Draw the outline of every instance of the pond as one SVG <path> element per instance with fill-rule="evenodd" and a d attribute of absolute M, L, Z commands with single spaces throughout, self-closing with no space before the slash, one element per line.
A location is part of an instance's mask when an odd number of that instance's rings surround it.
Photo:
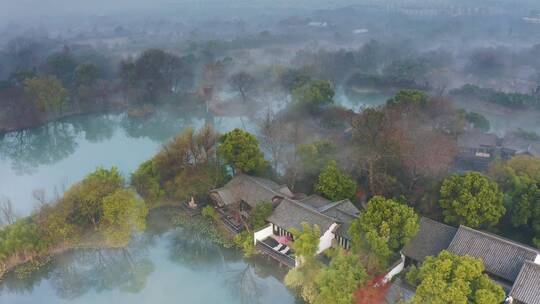
<path fill-rule="evenodd" d="M 206 122 L 212 122 L 219 132 L 226 132 L 236 128 L 242 128 L 251 131 L 256 127 L 243 117 L 201 117 L 187 111 L 163 109 L 146 118 L 131 118 L 125 114 L 94 114 L 77 116 L 46 124 L 37 128 L 0 135 L 0 199 L 10 199 L 18 216 L 29 215 L 37 203 L 33 193 L 40 194 L 45 193 L 46 197 L 51 200 L 99 166 L 110 167 L 116 165 L 126 178 L 144 161 L 152 157 L 159 149 L 161 145 L 183 129 L 190 126 L 198 128 Z"/>
<path fill-rule="evenodd" d="M 143 304 L 149 303 L 224 304 L 268 304 L 272 303 L 289 304 L 296 303 L 294 295 L 281 282 L 286 270 L 269 261 L 256 259 L 243 259 L 239 251 L 222 248 L 208 241 L 178 228 L 164 233 L 155 234 L 148 232 L 134 240 L 128 248 L 120 250 L 89 250 L 72 252 L 56 257 L 50 265 L 25 279 L 17 278 L 11 273 L 0 286 L 0 303 L 19 304 L 37 303 L 41 304 L 58 303 L 88 304 L 93 303 L 120 303 Z"/>
<path fill-rule="evenodd" d="M 367 108 L 380 106 L 385 104 L 387 100 L 394 96 L 389 92 L 385 92 L 378 90 L 366 88 L 354 87 L 338 87 L 336 91 L 336 95 L 335 97 L 336 103 L 348 109 L 350 109 L 356 112 L 360 112 L 364 109 Z"/>
<path fill-rule="evenodd" d="M 238 251 L 221 248 L 202 237 L 178 228 L 159 233 L 150 231 L 134 240 L 126 250 L 86 250 L 67 253 L 53 259 L 52 264 L 22 280 L 11 273 L 0 286 L 0 303 L 18 304 L 39 303 L 185 303 L 195 304 L 295 303 L 294 295 L 281 282 L 286 271 L 275 264 L 261 259 L 244 259 Z M 49 201 L 99 166 L 117 166 L 126 177 L 137 168 L 139 164 L 153 156 L 163 143 L 183 129 L 192 126 L 197 128 L 210 121 L 219 132 L 226 132 L 235 128 L 243 128 L 253 133 L 257 127 L 242 117 L 202 117 L 181 109 L 173 111 L 163 109 L 146 118 L 131 118 L 124 113 L 83 115 L 49 123 L 39 128 L 5 134 L 0 139 L 0 198 L 10 198 L 19 217 L 29 215 L 37 203 L 33 195 L 34 190 L 44 189 Z"/>

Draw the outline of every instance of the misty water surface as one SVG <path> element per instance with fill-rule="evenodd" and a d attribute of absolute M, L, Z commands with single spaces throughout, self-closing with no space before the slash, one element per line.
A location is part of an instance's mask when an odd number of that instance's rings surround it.
<path fill-rule="evenodd" d="M 0 139 L 0 198 L 10 198 L 18 216 L 29 215 L 37 203 L 33 196 L 34 190 L 44 190 L 48 199 L 52 200 L 70 186 L 100 166 L 106 167 L 117 166 L 127 178 L 141 163 L 150 158 L 158 151 L 161 145 L 183 129 L 190 126 L 197 128 L 208 122 L 214 124 L 218 131 L 226 132 L 236 128 L 244 128 L 253 132 L 254 125 L 239 117 L 197 117 L 187 112 L 173 112 L 162 110 L 147 118 L 130 118 L 125 114 L 95 114 L 78 116 L 47 124 L 38 128 L 5 134 Z"/>
<path fill-rule="evenodd" d="M 18 279 L 12 273 L 0 286 L 0 303 L 18 304 L 35 303 L 69 303 L 80 304 L 103 303 L 126 303 L 141 304 L 158 303 L 162 304 L 175 303 L 206 304 L 210 303 L 231 304 L 294 304 L 295 300 L 292 292 L 285 288 L 281 281 L 286 270 L 266 260 L 245 260 L 239 251 L 224 249 L 204 239 L 180 229 L 176 229 L 162 234 L 155 234 L 150 231 L 133 241 L 129 248 L 121 250 L 77 251 L 59 256 L 49 266 L 25 279 Z"/>

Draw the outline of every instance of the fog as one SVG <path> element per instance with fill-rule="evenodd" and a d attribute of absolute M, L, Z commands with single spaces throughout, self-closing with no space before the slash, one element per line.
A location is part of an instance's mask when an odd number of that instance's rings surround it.
<path fill-rule="evenodd" d="M 538 162 L 540 155 L 540 0 L 0 0 L 0 228 L 35 213 L 41 227 L 51 218 L 51 230 L 56 228 L 56 217 L 40 216 L 51 208 L 75 208 L 61 219 L 76 227 L 85 202 L 73 193 L 86 187 L 73 186 L 99 166 L 118 167 L 126 183 L 154 209 L 193 200 L 209 203 L 208 193 L 227 175 L 236 171 L 235 164 L 218 152 L 229 131 L 238 132 L 255 156 L 250 174 L 275 180 L 279 185 L 287 185 L 298 198 L 320 191 L 324 172 L 334 168 L 354 185 L 344 196 L 362 209 L 372 197 L 381 196 L 407 204 L 421 216 L 442 221 L 446 216 L 439 204 L 442 182 L 457 172 L 480 171 L 506 191 L 511 187 L 497 174 L 513 170 L 491 170 L 517 156 L 527 156 L 527 162 Z M 54 287 L 55 278 L 65 276 L 62 263 L 44 281 L 54 284 L 34 292 L 30 290 L 43 279 L 36 276 L 26 295 L 35 300 L 47 294 L 71 287 L 80 303 L 92 302 L 104 276 L 100 269 L 84 270 L 77 278 L 93 272 L 97 279 L 72 288 L 69 279 Z M 520 230 L 508 216 L 522 216 L 528 205 L 485 228 L 529 245 L 540 239 L 538 222 Z M 146 279 L 153 270 L 143 269 L 142 282 L 130 297 L 142 292 L 155 297 L 152 287 L 161 279 L 174 282 L 158 272 L 169 269 L 173 257 L 165 258 L 167 240 L 160 239 L 156 253 L 158 273 L 145 291 Z M 278 285 L 282 293 L 276 295 L 268 287 L 268 298 L 260 303 L 293 303 L 294 295 L 274 279 L 265 282 Z M 194 257 L 206 250 L 179 235 L 174 245 L 183 254 L 191 245 Z M 99 229 L 92 214 L 83 223 L 89 232 Z M 125 269 L 121 266 L 111 278 L 115 282 L 123 280 Z M 28 303 L 13 287 L 9 297 Z M 540 177 L 538 171 L 532 188 L 537 199 Z M 183 290 L 163 294 L 177 299 Z M 105 293 L 103 302 L 111 302 L 111 293 Z M 215 275 L 215 283 L 220 285 L 223 276 Z M 187 281 L 194 273 L 182 271 Z M 109 283 L 112 291 L 123 287 Z M 233 295 L 228 303 L 239 303 Z M 223 297 L 219 292 L 207 295 Z"/>

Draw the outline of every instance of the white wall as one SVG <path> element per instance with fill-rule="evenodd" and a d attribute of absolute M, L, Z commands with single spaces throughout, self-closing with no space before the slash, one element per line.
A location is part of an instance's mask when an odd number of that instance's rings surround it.
<path fill-rule="evenodd" d="M 332 232 L 336 229 L 337 225 L 336 223 L 333 223 L 325 233 L 320 237 L 319 246 L 317 253 L 318 254 L 319 254 L 332 246 L 332 241 L 335 237 L 335 234 Z"/>
<path fill-rule="evenodd" d="M 273 226 L 274 225 L 270 224 L 269 225 L 255 232 L 254 233 L 254 243 L 255 245 L 257 241 L 261 241 L 273 235 Z"/>
<path fill-rule="evenodd" d="M 399 263 L 394 265 L 394 266 L 385 276 L 383 280 L 383 283 L 387 283 L 388 282 L 396 275 L 400 273 L 404 270 L 405 264 L 405 258 L 403 254 L 399 254 L 401 255 Z"/>
<path fill-rule="evenodd" d="M 540 255 L 537 255 L 534 261 L 534 263 L 540 265 Z"/>

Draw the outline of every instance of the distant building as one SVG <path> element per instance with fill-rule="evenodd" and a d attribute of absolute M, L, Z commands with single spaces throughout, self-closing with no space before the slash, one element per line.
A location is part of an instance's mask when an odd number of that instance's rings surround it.
<path fill-rule="evenodd" d="M 480 131 L 474 130 L 459 135 L 457 141 L 459 152 L 457 157 L 458 167 L 469 168 L 481 171 L 487 169 L 490 163 L 497 155 L 499 144 L 499 138 L 494 134 L 485 133 Z"/>
<path fill-rule="evenodd" d="M 529 139 L 519 134 L 514 133 L 510 133 L 501 138 L 494 134 L 473 130 L 459 135 L 457 141 L 459 152 L 456 161 L 459 169 L 469 169 L 481 171 L 487 170 L 490 163 L 497 157 L 507 160 L 517 155 L 527 155 L 540 158 L 540 140 Z"/>
<path fill-rule="evenodd" d="M 314 22 L 310 22 L 309 21 L 308 26 L 315 27 L 323 28 L 328 27 L 328 23 L 326 22 L 320 22 L 312 21 Z"/>
<path fill-rule="evenodd" d="M 528 23 L 536 24 L 540 24 L 540 14 L 539 14 L 531 16 L 523 17 L 522 20 Z"/>
<path fill-rule="evenodd" d="M 359 35 L 368 33 L 369 31 L 369 30 L 364 28 L 361 28 L 353 30 L 353 34 Z"/>

